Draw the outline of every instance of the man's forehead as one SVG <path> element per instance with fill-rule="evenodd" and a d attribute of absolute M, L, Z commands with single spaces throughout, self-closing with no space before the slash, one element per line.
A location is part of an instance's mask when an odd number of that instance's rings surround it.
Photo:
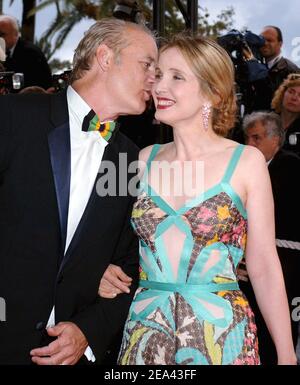
<path fill-rule="evenodd" d="M 263 132 L 265 129 L 265 127 L 261 121 L 256 121 L 250 128 L 249 126 L 249 131 L 254 132 L 254 131 L 257 132 Z"/>
<path fill-rule="evenodd" d="M 125 48 L 131 55 L 135 55 L 152 61 L 157 61 L 158 51 L 154 39 L 153 41 L 150 35 L 148 39 L 148 40 L 142 40 L 130 41 L 128 46 Z"/>
<path fill-rule="evenodd" d="M 278 34 L 276 30 L 275 29 L 270 27 L 271 28 L 267 28 L 263 29 L 262 34 L 263 35 L 268 35 L 268 37 L 273 37 L 277 39 L 278 38 Z"/>

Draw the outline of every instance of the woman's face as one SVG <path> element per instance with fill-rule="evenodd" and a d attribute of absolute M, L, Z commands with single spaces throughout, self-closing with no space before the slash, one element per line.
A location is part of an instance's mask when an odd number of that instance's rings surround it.
<path fill-rule="evenodd" d="M 202 106 L 205 101 L 200 88 L 199 81 L 180 52 L 177 48 L 170 48 L 160 54 L 158 64 L 156 71 L 156 79 L 152 91 L 156 109 L 155 119 L 172 126 L 182 123 L 189 125 L 195 123 L 199 124 L 202 120 Z"/>
<path fill-rule="evenodd" d="M 290 87 L 285 91 L 282 104 L 284 109 L 289 112 L 296 113 L 300 113 L 300 86 L 292 86 L 294 87 Z"/>

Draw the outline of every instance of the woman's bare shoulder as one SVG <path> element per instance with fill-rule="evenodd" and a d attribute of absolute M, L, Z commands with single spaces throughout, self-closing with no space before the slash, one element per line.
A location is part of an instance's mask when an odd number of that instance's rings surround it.
<path fill-rule="evenodd" d="M 146 147 L 141 150 L 140 149 L 139 156 L 139 160 L 146 163 L 149 158 L 152 150 L 154 146 L 155 145 L 151 145 Z M 160 147 L 158 152 L 160 153 L 164 151 L 170 144 L 171 143 L 167 143 L 165 144 L 161 144 L 159 145 Z"/>
<path fill-rule="evenodd" d="M 251 167 L 262 165 L 266 166 L 266 161 L 264 156 L 260 150 L 252 146 L 246 145 L 244 145 L 243 158 L 244 163 L 246 167 Z"/>

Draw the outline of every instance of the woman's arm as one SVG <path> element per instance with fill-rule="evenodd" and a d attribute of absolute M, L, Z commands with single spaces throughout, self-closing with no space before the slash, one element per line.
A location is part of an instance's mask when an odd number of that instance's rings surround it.
<path fill-rule="evenodd" d="M 104 273 L 101 279 L 99 286 L 98 292 L 99 296 L 107 299 L 111 298 L 115 298 L 118 294 L 130 292 L 130 287 L 132 279 L 127 275 L 123 271 L 118 265 L 110 264 Z M 148 158 L 149 158 L 153 145 L 143 148 L 139 153 L 139 175 L 140 179 L 143 176 Z"/>
<path fill-rule="evenodd" d="M 278 364 L 296 364 L 296 358 L 293 345 L 291 331 L 291 324 L 285 286 L 281 267 L 275 244 L 274 206 L 271 186 L 269 174 L 264 157 L 259 151 L 253 148 L 247 148 L 244 161 L 245 169 L 243 173 L 246 177 L 246 181 L 247 199 L 246 208 L 248 215 L 248 231 L 246 251 L 246 259 L 247 269 L 254 291 L 258 305 L 264 318 L 277 350 L 278 360 Z"/>

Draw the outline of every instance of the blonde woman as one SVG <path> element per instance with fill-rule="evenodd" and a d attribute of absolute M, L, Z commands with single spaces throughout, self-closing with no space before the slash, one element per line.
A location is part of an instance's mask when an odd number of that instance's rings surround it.
<path fill-rule="evenodd" d="M 285 149 L 294 151 L 300 155 L 300 136 L 297 138 L 299 143 L 294 143 L 292 135 L 296 132 L 300 132 L 300 73 L 293 73 L 288 76 L 277 90 L 272 101 L 272 108 L 279 114 L 280 114 L 282 125 L 286 133 L 286 140 L 283 147 Z"/>
<path fill-rule="evenodd" d="M 234 71 L 230 58 L 220 46 L 208 39 L 179 36 L 175 37 L 161 49 L 156 75 L 156 81 L 152 91 L 156 109 L 156 119 L 173 127 L 174 141 L 163 145 L 150 146 L 140 152 L 140 158 L 145 164 L 139 193 L 132 215 L 132 224 L 140 240 L 140 282 L 125 325 L 119 359 L 119 364 L 140 364 L 255 365 L 260 363 L 254 316 L 246 298 L 239 288 L 236 275 L 237 267 L 246 253 L 247 267 L 259 305 L 274 339 L 280 364 L 295 364 L 296 360 L 292 342 L 288 307 L 282 273 L 275 246 L 273 204 L 270 180 L 264 158 L 257 149 L 242 145 L 224 138 L 234 123 L 236 106 L 233 84 Z M 101 281 L 100 293 L 103 297 L 112 298 L 130 287 L 129 282 L 121 278 L 121 269 L 111 265 Z M 169 165 L 174 166 L 174 171 L 166 172 Z M 187 186 L 192 181 L 193 189 L 182 188 Z"/>

